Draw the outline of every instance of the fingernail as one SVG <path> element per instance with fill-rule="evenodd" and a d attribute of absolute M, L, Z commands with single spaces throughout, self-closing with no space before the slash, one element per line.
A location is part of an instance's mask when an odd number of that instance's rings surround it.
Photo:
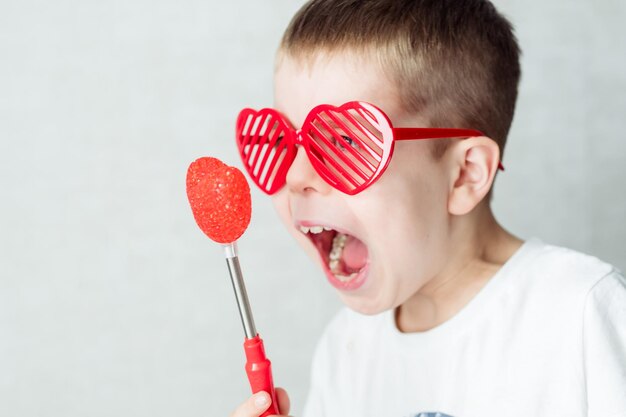
<path fill-rule="evenodd" d="M 255 405 L 259 408 L 266 406 L 268 402 L 267 396 L 263 394 L 259 394 L 255 397 L 254 401 Z"/>

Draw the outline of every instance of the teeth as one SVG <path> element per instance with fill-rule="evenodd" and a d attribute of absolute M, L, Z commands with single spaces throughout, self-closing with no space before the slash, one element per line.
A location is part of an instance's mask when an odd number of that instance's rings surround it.
<path fill-rule="evenodd" d="M 339 233 L 333 238 L 332 248 L 329 254 L 329 269 L 337 276 L 337 269 L 339 265 L 339 261 L 341 258 L 342 253 L 347 239 L 347 235 Z"/>
<path fill-rule="evenodd" d="M 357 274 L 356 272 L 353 273 L 349 276 L 340 275 L 336 274 L 335 277 L 342 282 L 347 282 L 354 278 Z"/>
<path fill-rule="evenodd" d="M 332 246 L 329 255 L 329 260 L 328 267 L 338 280 L 344 283 L 348 282 L 356 277 L 357 273 L 356 271 L 348 276 L 342 275 L 340 270 L 340 263 L 344 248 L 347 241 L 348 235 L 339 232 L 333 237 Z M 316 225 L 318 226 L 298 226 L 299 230 L 304 234 L 319 234 L 325 231 L 330 231 L 335 230 L 330 227 Z"/>
<path fill-rule="evenodd" d="M 336 247 L 334 245 L 330 253 L 329 254 L 329 259 L 332 261 L 337 261 L 340 259 L 343 249 L 343 247 Z"/>
<path fill-rule="evenodd" d="M 313 226 L 309 227 L 305 226 L 299 226 L 299 230 L 303 233 L 306 234 L 310 232 L 310 233 L 317 234 L 321 233 L 323 231 L 329 231 L 333 230 L 332 228 L 325 226 Z"/>

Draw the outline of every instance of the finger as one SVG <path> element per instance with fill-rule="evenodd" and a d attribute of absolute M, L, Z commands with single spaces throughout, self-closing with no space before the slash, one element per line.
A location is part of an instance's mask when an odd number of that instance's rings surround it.
<path fill-rule="evenodd" d="M 230 417 L 258 417 L 265 411 L 270 407 L 271 401 L 269 394 L 263 391 L 255 394 L 243 403 L 232 413 Z"/>
<path fill-rule="evenodd" d="M 288 395 L 286 391 L 282 388 L 276 388 L 275 391 L 279 410 L 281 415 L 288 415 L 290 410 L 290 400 Z"/>

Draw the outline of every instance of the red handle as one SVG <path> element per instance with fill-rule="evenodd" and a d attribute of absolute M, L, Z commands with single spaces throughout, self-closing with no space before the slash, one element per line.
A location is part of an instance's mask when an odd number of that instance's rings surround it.
<path fill-rule="evenodd" d="M 253 393 L 264 391 L 270 394 L 272 402 L 268 410 L 260 416 L 263 417 L 270 415 L 277 415 L 279 414 L 273 382 L 270 360 L 266 358 L 263 341 L 258 334 L 253 338 L 244 341 L 244 348 L 247 360 L 245 368 L 251 388 Z"/>

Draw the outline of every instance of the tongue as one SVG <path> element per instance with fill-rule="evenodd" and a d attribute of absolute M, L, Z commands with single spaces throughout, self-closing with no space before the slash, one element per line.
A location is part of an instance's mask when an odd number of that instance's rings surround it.
<path fill-rule="evenodd" d="M 342 254 L 342 259 L 346 267 L 352 270 L 352 272 L 356 272 L 364 267 L 368 258 L 368 251 L 366 245 L 361 241 L 352 236 L 348 236 Z"/>

